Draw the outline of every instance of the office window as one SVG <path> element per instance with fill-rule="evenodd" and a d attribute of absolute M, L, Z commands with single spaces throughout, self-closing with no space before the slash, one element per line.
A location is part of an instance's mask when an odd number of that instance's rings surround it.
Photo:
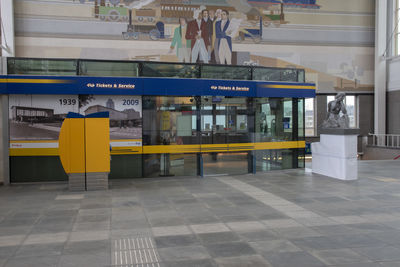
<path fill-rule="evenodd" d="M 353 128 L 357 127 L 356 106 L 356 97 L 353 95 L 347 95 L 344 101 L 346 105 L 346 108 L 349 119 L 349 125 L 352 129 Z M 327 103 L 328 103 L 336 98 L 335 97 L 334 95 L 328 95 L 327 98 Z"/>

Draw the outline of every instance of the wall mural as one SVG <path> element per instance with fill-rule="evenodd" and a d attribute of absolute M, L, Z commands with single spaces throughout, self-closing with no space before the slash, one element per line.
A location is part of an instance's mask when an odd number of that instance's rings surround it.
<path fill-rule="evenodd" d="M 16 27 L 16 55 L 26 57 L 50 57 L 164 61 L 177 62 L 200 62 L 216 64 L 241 65 L 254 65 L 278 67 L 298 67 L 307 69 L 307 81 L 316 82 L 320 91 L 330 92 L 355 90 L 360 91 L 371 91 L 373 84 L 374 32 L 374 0 L 366 0 L 193 0 L 53 0 L 49 1 L 29 0 L 19 0 L 15 4 Z"/>

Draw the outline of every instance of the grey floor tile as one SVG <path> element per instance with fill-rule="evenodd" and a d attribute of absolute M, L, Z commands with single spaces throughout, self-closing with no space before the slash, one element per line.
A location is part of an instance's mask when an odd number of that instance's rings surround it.
<path fill-rule="evenodd" d="M 19 247 L 15 254 L 15 257 L 29 257 L 44 256 L 42 257 L 50 256 L 61 255 L 64 247 L 64 243 L 51 243 L 49 244 L 44 244 L 24 245 Z"/>
<path fill-rule="evenodd" d="M 270 252 L 272 253 L 265 254 L 263 255 L 265 259 L 275 267 L 325 267 L 326 265 L 318 259 L 306 252 L 292 252 L 278 253 Z"/>
<path fill-rule="evenodd" d="M 5 265 L 3 266 L 8 267 L 30 267 L 34 266 L 49 267 L 56 267 L 58 263 L 61 256 L 33 256 L 31 257 L 27 257 L 13 258 L 7 261 Z"/>
<path fill-rule="evenodd" d="M 361 263 L 351 263 L 347 264 L 333 265 L 329 265 L 329 267 L 382 267 L 381 263 L 377 262 L 363 262 Z M 400 265 L 395 265 L 396 267 L 400 266 Z"/>
<path fill-rule="evenodd" d="M 0 258 L 3 259 L 3 258 L 6 259 L 14 256 L 14 255 L 20 246 L 18 245 L 14 246 L 4 246 L 0 247 Z"/>
<path fill-rule="evenodd" d="M 235 257 L 223 258 L 219 258 L 215 259 L 219 267 L 272 267 L 264 258 L 259 255 L 247 255 L 245 256 Z"/>
<path fill-rule="evenodd" d="M 197 235 L 201 242 L 205 244 L 219 243 L 223 243 L 230 242 L 239 241 L 240 239 L 239 235 L 233 232 L 219 232 L 217 233 L 211 233 L 199 234 Z"/>
<path fill-rule="evenodd" d="M 108 267 L 111 265 L 111 261 L 110 252 L 106 253 L 96 253 L 78 254 L 74 254 L 62 255 L 60 259 L 58 267 L 75 267 L 79 266 L 92 267 Z"/>
<path fill-rule="evenodd" d="M 100 240 L 98 241 L 91 241 L 71 242 L 67 242 L 65 245 L 62 253 L 65 255 L 76 254 L 84 254 L 101 253 L 105 253 L 111 250 L 111 244 L 109 240 Z"/>
<path fill-rule="evenodd" d="M 308 251 L 313 250 L 337 249 L 344 247 L 340 244 L 329 238 L 325 236 L 318 236 L 316 237 L 307 237 L 301 238 L 289 239 L 292 243 L 301 248 Z"/>
<path fill-rule="evenodd" d="M 265 241 L 249 242 L 250 245 L 257 251 L 261 254 L 267 253 L 275 253 L 294 252 L 298 252 L 303 250 L 291 242 L 287 240 L 268 240 L 270 241 Z"/>
<path fill-rule="evenodd" d="M 277 234 L 275 232 L 267 230 L 263 230 L 265 231 L 257 231 L 249 232 L 239 233 L 239 235 L 243 240 L 248 241 L 248 242 L 253 241 L 270 240 L 279 239 Z"/>
<path fill-rule="evenodd" d="M 323 235 L 321 233 L 316 231 L 311 228 L 307 227 L 291 227 L 289 228 L 285 228 L 273 229 L 276 233 L 277 231 L 278 237 L 280 237 L 286 239 L 297 238 L 306 237 L 319 236 Z"/>
<path fill-rule="evenodd" d="M 392 246 L 376 246 L 372 247 L 367 247 L 353 248 L 353 250 L 362 255 L 373 261 L 399 261 L 400 259 L 400 249 Z"/>
<path fill-rule="evenodd" d="M 183 225 L 185 224 L 185 220 L 183 218 L 177 217 L 169 217 L 165 218 L 153 218 L 149 219 L 150 224 L 152 227 L 156 227 L 171 226 Z"/>
<path fill-rule="evenodd" d="M 191 246 L 200 244 L 200 242 L 195 235 L 179 235 L 175 236 L 166 236 L 156 237 L 154 238 L 157 248 L 170 247 Z"/>
<path fill-rule="evenodd" d="M 396 267 L 400 266 L 400 261 L 395 261 L 391 262 L 380 262 L 379 265 L 376 266 L 380 267 Z"/>
<path fill-rule="evenodd" d="M 350 249 L 332 249 L 328 250 L 316 250 L 312 252 L 313 255 L 328 265 L 335 265 L 353 263 L 363 263 L 370 262 L 366 257 L 361 255 Z"/>
<path fill-rule="evenodd" d="M 338 244 L 340 247 L 345 248 L 369 247 L 376 246 L 382 246 L 388 243 L 386 243 L 382 241 L 372 237 L 368 235 L 354 234 L 350 235 L 335 235 L 329 236 L 329 239 L 333 241 L 333 243 Z"/>
<path fill-rule="evenodd" d="M 177 261 L 165 262 L 161 263 L 161 266 L 164 267 L 207 267 L 217 267 L 217 265 L 214 260 L 210 259 L 204 259 L 202 260 L 195 260 L 181 261 Z"/>
<path fill-rule="evenodd" d="M 185 261 L 196 260 L 209 259 L 211 258 L 209 254 L 206 249 L 202 246 L 186 246 L 184 247 L 174 247 L 162 248 L 158 249 L 158 252 L 162 261 L 168 262 L 173 261 Z"/>
<path fill-rule="evenodd" d="M 207 244 L 205 244 L 205 246 L 209 252 L 214 258 L 225 257 L 232 257 L 237 256 L 248 255 L 257 254 L 256 252 L 248 243 L 244 242 L 231 242 L 227 243 Z"/>

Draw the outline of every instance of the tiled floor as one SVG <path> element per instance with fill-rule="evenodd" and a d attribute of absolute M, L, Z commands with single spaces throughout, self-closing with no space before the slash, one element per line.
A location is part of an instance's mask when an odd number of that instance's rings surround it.
<path fill-rule="evenodd" d="M 66 184 L 15 185 L 0 188 L 0 266 L 63 266 L 136 266 L 172 266 L 176 267 L 193 266 L 266 266 L 287 267 L 340 266 L 345 267 L 400 266 L 400 163 L 396 161 L 359 161 L 359 180 L 348 182 L 340 181 L 310 173 L 307 169 L 277 171 L 252 175 L 193 178 L 178 177 L 125 180 L 113 180 L 109 191 L 70 193 Z"/>

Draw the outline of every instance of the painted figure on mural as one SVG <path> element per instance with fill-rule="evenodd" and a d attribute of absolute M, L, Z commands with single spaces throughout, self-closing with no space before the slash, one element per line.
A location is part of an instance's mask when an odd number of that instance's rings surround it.
<path fill-rule="evenodd" d="M 213 24 L 212 20 L 209 17 L 209 12 L 207 9 L 203 9 L 205 10 L 202 10 L 203 23 L 206 25 L 207 31 L 207 42 L 205 43 L 208 43 L 206 48 L 207 48 L 208 55 L 208 59 L 210 62 L 211 56 L 211 47 Z"/>
<path fill-rule="evenodd" d="M 221 20 L 216 22 L 216 38 L 218 38 L 218 48 L 220 64 L 226 64 L 231 65 L 232 57 L 232 40 L 231 35 L 230 37 L 231 32 L 228 28 L 230 23 L 229 16 L 229 12 L 226 10 L 222 10 L 221 15 Z"/>
<path fill-rule="evenodd" d="M 221 15 L 222 11 L 221 9 L 217 9 L 215 12 L 215 17 L 213 23 L 213 27 L 212 42 L 211 46 L 212 46 L 213 53 L 215 62 L 212 62 L 218 64 L 220 63 L 219 56 L 219 51 L 218 46 L 219 40 L 216 36 L 216 23 L 221 20 Z"/>
<path fill-rule="evenodd" d="M 191 40 L 191 62 L 196 63 L 198 58 L 200 58 L 200 61 L 204 63 L 208 63 L 208 55 L 207 46 L 209 45 L 208 38 L 208 33 L 207 26 L 203 19 L 202 20 L 202 15 L 201 10 L 194 10 L 194 19 L 188 23 L 186 34 L 186 39 Z"/>
<path fill-rule="evenodd" d="M 179 62 L 184 62 L 189 63 L 190 61 L 191 47 L 191 40 L 186 39 L 187 26 L 187 22 L 186 18 L 185 18 L 180 17 L 179 20 L 180 26 L 176 28 L 175 27 L 173 38 L 170 47 L 170 54 L 176 46 L 176 51 L 178 58 Z"/>
<path fill-rule="evenodd" d="M 345 97 L 345 93 L 341 92 L 335 96 L 335 100 L 329 102 L 328 105 L 328 110 L 326 118 L 322 125 L 322 128 L 349 128 L 349 118 L 347 114 L 346 106 L 344 102 Z"/>

